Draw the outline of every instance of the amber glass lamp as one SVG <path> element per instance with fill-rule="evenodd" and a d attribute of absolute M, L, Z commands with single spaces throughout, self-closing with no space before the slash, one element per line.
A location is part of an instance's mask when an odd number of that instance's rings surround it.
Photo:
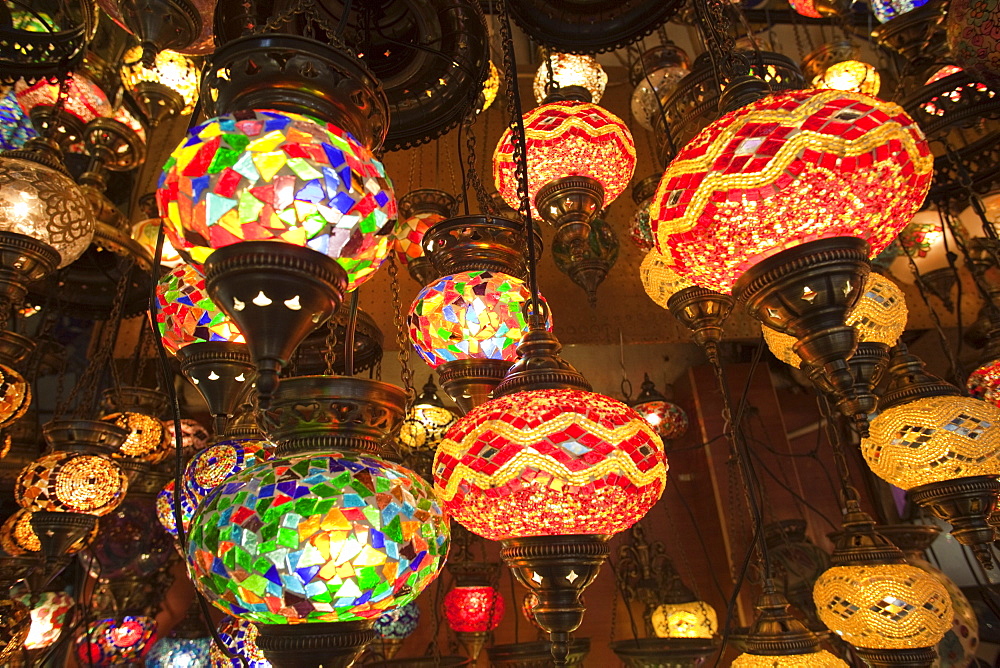
<path fill-rule="evenodd" d="M 495 397 L 461 417 L 449 430 L 436 455 L 434 465 L 435 491 L 452 517 L 470 531 L 491 540 L 503 541 L 502 556 L 519 581 L 539 596 L 533 614 L 540 625 L 548 631 L 557 665 L 566 659 L 570 633 L 580 625 L 585 609 L 579 597 L 596 576 L 608 553 L 607 537 L 630 527 L 644 515 L 662 495 L 667 468 L 661 439 L 644 418 L 626 405 L 592 391 L 584 378 L 559 356 L 560 343 L 536 320 L 518 347 L 519 360 L 494 392 Z"/>
<path fill-rule="evenodd" d="M 847 312 L 861 296 L 869 269 L 868 258 L 881 253 L 921 205 L 932 179 L 933 158 L 921 130 L 900 106 L 856 93 L 828 90 L 784 92 L 767 96 L 722 116 L 686 145 L 665 171 L 650 210 L 659 250 L 669 253 L 674 270 L 702 287 L 735 295 L 762 324 L 797 338 L 796 352 L 811 365 L 821 368 L 826 382 L 838 396 L 851 401 L 855 382 L 847 364 L 857 345 L 857 333 L 843 323 Z"/>
<path fill-rule="evenodd" d="M 563 53 L 552 53 L 547 56 L 548 64 L 543 60 L 536 73 L 533 83 L 533 93 L 537 103 L 542 104 L 554 91 L 571 87 L 579 87 L 585 89 L 589 94 L 591 101 L 595 104 L 600 102 L 608 82 L 608 76 L 594 56 Z M 548 72 L 551 66 L 551 80 Z"/>
<path fill-rule="evenodd" d="M 978 399 L 961 396 L 959 389 L 928 373 L 920 359 L 908 352 L 905 346 L 897 345 L 890 363 L 890 383 L 879 404 L 880 413 L 871 421 L 870 437 L 862 440 L 860 449 L 873 473 L 888 482 L 907 491 L 910 499 L 952 525 L 952 534 L 959 542 L 970 547 L 985 567 L 992 568 L 991 545 L 994 539 L 994 529 L 987 520 L 1000 494 L 1000 431 L 995 428 L 1000 422 L 1000 408 Z"/>
<path fill-rule="evenodd" d="M 143 46 L 137 45 L 125 52 L 121 69 L 122 81 L 126 89 L 140 107 L 151 126 L 155 127 L 168 118 L 192 113 L 199 94 L 201 67 L 195 58 L 167 49 L 157 51 L 151 63 L 144 56 Z"/>
<path fill-rule="evenodd" d="M 929 668 L 936 660 L 935 646 L 951 627 L 953 613 L 951 599 L 943 583 L 929 573 L 906 563 L 903 553 L 890 541 L 875 531 L 874 523 L 854 500 L 850 500 L 843 524 L 844 530 L 838 538 L 831 560 L 833 565 L 817 579 L 814 589 L 816 608 L 822 622 L 846 642 L 872 667 L 901 665 Z"/>

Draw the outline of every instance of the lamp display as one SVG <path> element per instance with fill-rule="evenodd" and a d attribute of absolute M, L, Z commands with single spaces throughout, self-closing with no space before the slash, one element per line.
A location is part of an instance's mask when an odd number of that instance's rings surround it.
<path fill-rule="evenodd" d="M 568 177 L 583 177 L 601 190 L 602 200 L 594 206 L 592 213 L 614 201 L 625 189 L 634 171 L 636 160 L 635 146 L 630 132 L 621 119 L 595 104 L 570 101 L 558 101 L 545 104 L 525 114 L 524 119 L 528 181 L 528 193 L 533 217 L 540 217 L 539 211 L 548 209 L 535 200 L 543 188 Z M 493 173 L 496 187 L 504 201 L 517 211 L 520 207 L 513 155 L 513 133 L 509 128 L 500 139 L 493 157 Z"/>
<path fill-rule="evenodd" d="M 142 616 L 126 616 L 119 620 L 111 618 L 92 623 L 87 630 L 79 635 L 76 640 L 77 656 L 80 661 L 101 668 L 135 662 L 141 662 L 156 641 L 156 621 L 150 617 Z"/>
<path fill-rule="evenodd" d="M 423 256 L 423 250 L 421 243 L 424 235 L 429 228 L 436 223 L 445 220 L 445 216 L 434 212 L 425 211 L 414 214 L 404 219 L 400 217 L 393 232 L 393 242 L 397 260 L 404 265 L 408 264 L 411 260 Z"/>
<path fill-rule="evenodd" d="M 21 507 L 31 511 L 67 512 L 101 516 L 113 511 L 122 501 L 129 485 L 122 469 L 107 456 L 56 451 L 42 456 L 26 467 L 17 478 L 15 489 L 15 498 Z"/>
<path fill-rule="evenodd" d="M 932 181 L 933 158 L 921 130 L 898 105 L 846 91 L 814 90 L 773 94 L 723 116 L 686 145 L 664 172 L 650 211 L 659 250 L 669 253 L 674 269 L 700 286 L 728 294 L 744 271 L 777 253 L 817 239 L 856 237 L 868 241 L 870 258 L 882 252 L 921 205 Z"/>
<path fill-rule="evenodd" d="M 386 611 L 376 619 L 374 628 L 381 638 L 402 640 L 410 636 L 417 628 L 420 618 L 420 608 L 415 601 Z"/>
<path fill-rule="evenodd" d="M 0 527 L 0 547 L 3 551 L 12 556 L 32 555 L 41 552 L 42 547 L 38 537 L 31 523 L 31 511 L 19 507 Z M 66 548 L 64 554 L 68 555 L 78 553 L 93 540 L 98 530 L 98 525 L 95 523 L 91 531 Z"/>
<path fill-rule="evenodd" d="M 213 341 L 244 343 L 244 338 L 233 322 L 209 297 L 205 287 L 205 280 L 194 267 L 188 264 L 181 264 L 162 277 L 157 284 L 157 326 L 165 347 L 175 355 L 179 349 L 189 344 Z"/>
<path fill-rule="evenodd" d="M 455 216 L 458 204 L 455 198 L 442 190 L 425 188 L 413 190 L 399 198 L 398 205 L 399 218 L 392 233 L 394 250 L 399 263 L 406 266 L 409 273 L 420 285 L 425 285 L 443 273 L 450 273 L 446 270 L 438 272 L 426 255 L 422 243 L 427 232 L 434 225 Z"/>
<path fill-rule="evenodd" d="M 630 82 L 634 87 L 631 97 L 631 113 L 643 128 L 652 131 L 654 128 L 653 119 L 663 115 L 663 103 L 670 95 L 679 83 L 690 71 L 691 65 L 689 57 L 685 51 L 672 42 L 655 47 L 644 53 L 630 68 Z"/>
<path fill-rule="evenodd" d="M 156 217 L 140 221 L 132 227 L 131 237 L 141 245 L 153 258 L 156 248 L 157 240 L 162 219 Z M 183 260 L 180 255 L 173 247 L 168 238 L 164 237 L 159 260 L 160 265 L 173 269 L 182 264 Z"/>
<path fill-rule="evenodd" d="M 216 488 L 232 476 L 244 470 L 272 459 L 271 444 L 266 440 L 250 438 L 230 438 L 218 442 L 195 455 L 187 465 L 184 475 L 184 486 L 186 494 L 191 498 L 196 506 Z"/>
<path fill-rule="evenodd" d="M 271 664 L 257 645 L 258 629 L 253 623 L 236 617 L 224 617 L 218 628 L 218 634 L 223 644 L 231 653 L 236 654 L 237 658 L 232 658 L 228 656 L 213 642 L 210 647 L 211 668 L 271 668 Z"/>
<path fill-rule="evenodd" d="M 896 17 L 927 4 L 928 0 L 876 0 L 871 3 L 872 10 L 877 20 L 881 23 L 885 23 Z"/>
<path fill-rule="evenodd" d="M 679 406 L 669 401 L 657 389 L 646 373 L 642 384 L 640 393 L 630 404 L 656 431 L 662 439 L 669 441 L 683 436 L 687 431 L 689 424 L 688 418 L 684 410 Z"/>
<path fill-rule="evenodd" d="M 593 103 L 597 104 L 603 96 L 608 80 L 608 76 L 594 56 L 562 53 L 551 53 L 548 57 L 548 64 L 543 61 L 536 73 L 533 84 L 533 93 L 537 103 L 542 104 L 551 92 L 550 88 L 549 65 L 552 72 L 552 82 L 555 87 L 563 89 L 572 86 L 582 87 L 588 91 Z"/>
<path fill-rule="evenodd" d="M 211 638 L 170 638 L 161 639 L 154 644 L 146 658 L 145 662 L 146 668 L 207 668 L 210 664 L 210 646 L 212 642 Z"/>
<path fill-rule="evenodd" d="M 812 88 L 855 92 L 874 97 L 878 95 L 881 84 L 881 78 L 877 70 L 873 65 L 857 60 L 845 60 L 830 65 L 824 72 L 812 80 Z"/>
<path fill-rule="evenodd" d="M 22 646 L 30 631 L 31 618 L 29 610 L 24 604 L 19 601 L 10 599 L 0 599 L 0 662 L 6 664 Z"/>
<path fill-rule="evenodd" d="M 101 418 L 101 419 L 125 429 L 128 433 L 127 439 L 116 454 L 124 458 L 139 460 L 153 464 L 161 462 L 167 458 L 174 449 L 165 442 L 165 429 L 159 418 L 149 415 L 132 411 L 112 413 Z"/>
<path fill-rule="evenodd" d="M 57 140 L 64 149 L 79 153 L 83 151 L 82 139 L 84 128 L 89 122 L 99 118 L 112 118 L 114 113 L 106 95 L 97 84 L 83 74 L 73 72 L 69 77 L 67 90 L 58 122 L 54 122 L 50 115 L 56 106 L 59 95 L 60 85 L 45 79 L 29 84 L 22 80 L 17 83 L 14 88 L 17 99 L 24 113 L 30 116 L 36 129 L 44 134 L 51 125 L 56 125 Z"/>
<path fill-rule="evenodd" d="M 665 603 L 658 606 L 652 613 L 651 620 L 654 632 L 659 638 L 713 638 L 719 629 L 717 616 L 713 607 L 702 601 L 692 601 L 681 603 Z"/>
<path fill-rule="evenodd" d="M 492 271 L 469 271 L 443 277 L 422 289 L 414 300 L 407 318 L 410 339 L 421 358 L 433 368 L 449 361 L 475 358 L 515 360 L 515 347 L 527 330 L 527 322 L 523 310 L 530 297 L 530 291 L 522 280 L 510 275 Z M 551 330 L 551 316 L 546 326 Z"/>
<path fill-rule="evenodd" d="M 518 392 L 490 400 L 458 420 L 438 448 L 434 464 L 434 487 L 446 511 L 467 529 L 492 541 L 530 536 L 618 533 L 633 525 L 657 502 L 665 486 L 667 466 L 660 438 L 639 414 L 620 402 L 596 393 L 567 389 Z"/>
<path fill-rule="evenodd" d="M 349 277 L 348 291 L 360 286 L 379 268 L 389 252 L 391 230 L 396 218 L 396 202 L 382 163 L 375 159 L 370 149 L 336 126 L 287 112 L 257 110 L 237 113 L 212 119 L 192 129 L 165 164 L 156 195 L 172 245 L 187 261 L 202 264 L 216 249 L 243 241 L 273 240 L 311 249 L 337 260 Z"/>
<path fill-rule="evenodd" d="M 245 619 L 268 624 L 374 620 L 386 610 L 410 602 L 435 579 L 447 553 L 449 538 L 447 519 L 429 485 L 411 471 L 371 455 L 334 451 L 327 454 L 305 453 L 274 460 L 269 465 L 250 468 L 230 478 L 203 503 L 192 522 L 188 551 L 191 575 L 197 586 L 217 607 Z"/>
<path fill-rule="evenodd" d="M 40 162 L 0 153 L 0 232 L 15 233 L 29 237 L 49 246 L 58 253 L 58 266 L 63 267 L 74 261 L 89 247 L 94 233 L 95 223 L 91 209 L 81 190 L 66 173 Z"/>
<path fill-rule="evenodd" d="M 154 126 L 165 117 L 191 114 L 198 99 L 201 69 L 191 57 L 166 49 L 158 50 L 151 64 L 143 62 L 143 46 L 137 45 L 125 52 L 121 69 L 122 83 Z"/>
<path fill-rule="evenodd" d="M 862 295 L 845 320 L 845 324 L 857 330 L 859 343 L 880 343 L 890 347 L 894 346 L 905 328 L 908 316 L 908 311 L 903 293 L 893 281 L 879 274 L 873 272 L 868 275 Z M 797 340 L 793 337 L 762 325 L 764 338 L 772 353 L 780 360 L 798 369 L 803 362 L 792 348 Z"/>
<path fill-rule="evenodd" d="M 175 481 L 171 480 L 165 486 L 156 496 L 156 515 L 162 527 L 172 536 L 177 536 L 176 516 L 174 508 Z M 181 519 L 185 533 L 189 530 L 191 520 L 197 508 L 197 503 L 188 493 L 181 493 Z"/>
<path fill-rule="evenodd" d="M 38 594 L 36 602 L 32 603 L 33 596 L 29 594 L 20 597 L 20 601 L 27 606 L 34 605 L 30 613 L 30 629 L 24 643 L 24 649 L 33 650 L 43 649 L 50 646 L 57 641 L 63 629 L 69 613 L 76 603 L 73 597 L 62 591 L 46 591 Z"/>
<path fill-rule="evenodd" d="M 12 89 L 11 90 L 0 97 L 0 149 L 9 150 L 21 148 L 27 140 L 38 136 L 30 120 L 20 106 Z"/>
<path fill-rule="evenodd" d="M 506 605 L 503 596 L 493 586 L 456 586 L 445 595 L 443 603 L 447 623 L 452 630 L 459 633 L 483 633 L 495 630 L 499 625 L 505 613 Z"/>

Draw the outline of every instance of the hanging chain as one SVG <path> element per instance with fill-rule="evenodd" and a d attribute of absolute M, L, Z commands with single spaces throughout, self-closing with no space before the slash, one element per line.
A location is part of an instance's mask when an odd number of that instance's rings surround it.
<path fill-rule="evenodd" d="M 476 164 L 476 152 L 477 142 L 473 128 L 477 116 L 474 112 L 470 112 L 463 121 L 464 130 L 466 137 L 467 154 L 466 158 L 467 166 L 466 174 L 467 180 L 471 184 L 476 195 L 477 201 L 482 212 L 492 216 L 498 215 L 498 211 L 492 199 L 486 190 L 478 172 Z"/>
<path fill-rule="evenodd" d="M 387 264 L 390 281 L 394 321 L 396 328 L 396 339 L 398 347 L 397 354 L 401 369 L 401 378 L 407 397 L 406 412 L 410 409 L 415 398 L 415 391 L 413 385 L 413 372 L 409 365 L 409 349 L 410 345 L 403 316 L 399 292 L 398 271 L 394 253 L 390 253 Z"/>
<path fill-rule="evenodd" d="M 738 76 L 745 75 L 750 72 L 750 65 L 746 58 L 735 51 L 735 41 L 731 34 L 731 24 L 725 12 L 725 6 L 722 0 L 694 0 L 695 15 L 708 44 L 710 55 L 715 63 L 715 53 L 723 58 L 721 65 L 717 63 L 716 72 L 724 78 L 730 80 Z"/>
<path fill-rule="evenodd" d="M 330 376 L 334 375 L 335 352 L 337 344 L 337 328 L 335 318 L 331 317 L 326 321 L 327 333 L 325 340 L 324 361 L 325 359 L 325 375 Z"/>

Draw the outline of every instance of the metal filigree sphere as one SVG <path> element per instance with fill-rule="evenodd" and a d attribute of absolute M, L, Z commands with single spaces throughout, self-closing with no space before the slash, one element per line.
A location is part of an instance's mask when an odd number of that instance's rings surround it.
<path fill-rule="evenodd" d="M 952 626 L 952 604 L 944 585 L 936 578 L 918 568 L 904 564 L 833 566 L 819 577 L 814 588 L 814 598 L 820 619 L 844 640 L 854 646 L 878 649 L 899 649 L 934 646 Z"/>
<path fill-rule="evenodd" d="M 921 130 L 899 106 L 856 93 L 822 90 L 773 94 L 721 117 L 688 143 L 664 172 L 650 211 L 658 248 L 670 254 L 674 270 L 703 287 L 727 294 L 743 273 L 766 258 L 812 240 L 854 236 L 868 241 L 871 257 L 885 248 L 921 205 L 932 180 L 933 157 Z"/>
<path fill-rule="evenodd" d="M 661 439 L 638 413 L 620 402 L 593 392 L 554 389 L 518 392 L 491 400 L 458 419 L 438 448 L 433 467 L 435 489 L 447 512 L 467 529 L 490 540 L 531 536 L 584 534 L 614 534 L 629 528 L 648 511 L 664 491 L 667 467 Z"/>
<path fill-rule="evenodd" d="M 595 104 L 560 100 L 542 105 L 524 115 L 528 178 L 528 193 L 534 217 L 539 217 L 535 199 L 542 187 L 561 178 L 579 176 L 594 180 L 604 189 L 603 207 L 609 205 L 625 190 L 633 174 L 636 162 L 636 154 L 632 135 L 621 119 Z M 520 209 L 515 172 L 513 133 L 509 128 L 500 139 L 493 156 L 493 172 L 496 188 L 506 203 L 516 210 Z"/>
<path fill-rule="evenodd" d="M 219 608 L 244 619 L 269 624 L 374 620 L 386 610 L 409 602 L 435 579 L 449 547 L 448 523 L 429 485 L 413 472 L 371 455 L 335 451 L 292 455 L 244 471 L 227 479 L 200 507 L 192 522 L 187 555 L 194 584 Z"/>
<path fill-rule="evenodd" d="M 311 249 L 337 260 L 348 275 L 350 291 L 371 277 L 388 255 L 391 243 L 390 233 L 396 218 L 396 200 L 382 164 L 347 131 L 299 114 L 261 110 L 235 113 L 213 119 L 193 128 L 166 162 L 156 195 L 172 245 L 187 261 L 202 264 L 216 249 L 243 241 L 273 240 Z"/>
<path fill-rule="evenodd" d="M 0 231 L 21 234 L 48 245 L 59 253 L 59 267 L 64 267 L 78 258 L 89 246 L 94 235 L 95 223 L 91 209 L 79 187 L 65 174 L 35 161 L 0 154 Z"/>
<path fill-rule="evenodd" d="M 1000 409 L 981 400 L 955 396 L 938 396 L 922 398 L 884 410 L 871 421 L 869 438 L 862 439 L 861 449 L 867 463 L 876 475 L 896 486 L 905 489 L 925 484 L 975 476 L 996 476 L 1000 474 Z"/>

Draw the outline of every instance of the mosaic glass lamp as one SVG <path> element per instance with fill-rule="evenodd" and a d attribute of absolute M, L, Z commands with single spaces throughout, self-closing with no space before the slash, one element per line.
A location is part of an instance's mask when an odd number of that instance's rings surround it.
<path fill-rule="evenodd" d="M 92 623 L 87 629 L 78 635 L 76 641 L 77 657 L 82 663 L 104 668 L 127 663 L 141 662 L 156 643 L 156 636 L 157 623 L 153 618 L 145 616 L 125 616 L 120 619 L 109 618 Z"/>
<path fill-rule="evenodd" d="M 393 240 L 393 250 L 399 263 L 406 266 L 411 276 L 421 285 L 425 285 L 435 278 L 434 269 L 426 255 L 422 244 L 425 234 L 430 227 L 456 214 L 458 203 L 454 197 L 443 191 L 435 189 L 416 189 L 400 197 L 398 203 L 399 217 L 392 234 Z"/>
<path fill-rule="evenodd" d="M 165 429 L 160 418 L 167 408 L 168 396 L 162 392 L 141 387 L 121 387 L 105 389 L 103 399 L 106 413 L 100 420 L 114 424 L 128 432 L 125 442 L 114 454 L 133 477 L 145 470 L 150 465 L 162 462 L 174 451 L 173 443 L 168 443 L 165 438 Z"/>
<path fill-rule="evenodd" d="M 11 599 L 0 599 L 0 661 L 7 663 L 16 653 L 20 651 L 30 631 L 31 619 L 30 612 L 27 606 L 19 601 Z"/>
<path fill-rule="evenodd" d="M 1000 431 L 995 428 L 1000 422 L 1000 408 L 978 399 L 961 396 L 959 389 L 928 373 L 921 360 L 899 345 L 895 350 L 889 367 L 890 383 L 879 403 L 880 412 L 871 422 L 870 437 L 862 440 L 861 451 L 871 470 L 882 479 L 907 491 L 910 499 L 953 525 L 952 535 L 960 542 L 970 547 L 986 568 L 992 568 L 991 545 L 994 539 L 994 528 L 986 521 L 1000 494 Z"/>
<path fill-rule="evenodd" d="M 85 125 L 97 119 L 114 117 L 114 111 L 105 93 L 93 80 L 81 73 L 71 73 L 64 103 L 58 118 L 54 117 L 60 85 L 45 79 L 29 84 L 22 80 L 14 86 L 15 95 L 22 109 L 31 119 L 37 132 L 56 140 L 62 149 L 78 153 L 83 152 L 83 140 Z"/>
<path fill-rule="evenodd" d="M 22 148 L 27 140 L 38 136 L 29 118 L 24 112 L 17 100 L 12 89 L 0 97 L 0 150 L 10 150 Z"/>
<path fill-rule="evenodd" d="M 468 586 L 459 585 L 448 591 L 443 600 L 444 612 L 449 628 L 455 632 L 473 663 L 477 660 L 490 634 L 500 625 L 506 610 L 505 600 L 498 590 L 490 585 Z"/>
<path fill-rule="evenodd" d="M 404 419 L 397 438 L 404 449 L 404 460 L 406 465 L 427 479 L 431 479 L 433 458 L 437 447 L 457 418 L 453 411 L 445 407 L 437 392 L 432 376 L 429 376 L 420 396 L 416 399 Z"/>
<path fill-rule="evenodd" d="M 600 102 L 608 82 L 608 76 L 596 58 L 590 55 L 582 55 L 563 53 L 552 53 L 547 56 L 548 64 L 543 60 L 536 73 L 533 83 L 533 92 L 536 103 L 542 104 L 553 90 L 575 87 L 586 88 L 592 102 L 596 104 Z M 550 65 L 552 73 L 551 80 L 549 74 Z"/>
<path fill-rule="evenodd" d="M 32 512 L 24 508 L 20 508 L 10 515 L 0 528 L 0 549 L 12 556 L 38 556 L 42 548 L 41 543 L 32 526 Z M 64 553 L 68 555 L 74 554 L 82 550 L 95 536 L 98 530 L 98 524 L 95 523 L 92 530 L 67 547 Z"/>
<path fill-rule="evenodd" d="M 527 113 L 524 118 L 529 199 L 533 217 L 539 217 L 556 227 L 573 229 L 575 238 L 586 241 L 590 222 L 599 211 L 614 201 L 626 188 L 634 171 L 636 160 L 635 146 L 630 132 L 621 119 L 595 104 L 566 100 L 546 103 Z M 500 139 L 493 157 L 493 172 L 495 184 L 504 201 L 517 211 L 520 207 L 513 153 L 513 133 L 509 128 Z"/>
<path fill-rule="evenodd" d="M 61 634 L 70 612 L 75 605 L 75 599 L 64 591 L 43 591 L 35 597 L 31 594 L 25 594 L 18 599 L 27 606 L 31 606 L 31 624 L 29 632 L 24 642 L 24 649 L 31 650 L 43 649 L 50 646 L 57 641 Z"/>
<path fill-rule="evenodd" d="M 149 668 L 208 668 L 210 660 L 210 646 L 213 641 L 209 638 L 181 638 L 167 637 L 159 640 L 154 644 L 145 659 L 145 665 Z"/>
<path fill-rule="evenodd" d="M 131 237 L 141 245 L 153 257 L 156 248 L 157 240 L 162 221 L 158 216 L 138 221 L 132 228 Z M 172 270 L 184 262 L 180 255 L 173 247 L 168 238 L 164 238 L 159 260 L 160 265 Z"/>
<path fill-rule="evenodd" d="M 31 385 L 17 369 L 28 357 L 36 345 L 31 339 L 8 331 L 2 331 L 0 335 L 0 427 L 8 428 L 25 414 L 32 401 Z"/>
<path fill-rule="evenodd" d="M 256 438 L 224 438 L 194 456 L 188 463 L 184 473 L 183 482 L 186 496 L 192 499 L 195 506 L 199 505 L 208 495 L 232 476 L 271 459 L 273 445 L 264 439 Z"/>
<path fill-rule="evenodd" d="M 812 87 L 818 89 L 828 89 L 860 93 L 871 96 L 877 96 L 881 85 L 881 78 L 876 68 L 871 64 L 858 60 L 845 60 L 830 65 L 824 72 L 812 80 Z"/>
<path fill-rule="evenodd" d="M 906 563 L 903 553 L 887 539 L 876 532 L 871 518 L 861 510 L 856 501 L 850 499 L 843 523 L 844 530 L 838 538 L 831 559 L 832 566 L 817 578 L 813 594 L 818 614 L 823 623 L 843 640 L 853 646 L 857 654 L 871 666 L 900 665 L 931 667 L 936 658 L 934 647 L 951 627 L 953 613 L 951 600 L 943 583 L 929 573 Z"/>
<path fill-rule="evenodd" d="M 143 46 L 137 45 L 126 51 L 122 59 L 121 74 L 123 83 L 130 96 L 136 101 L 152 127 L 156 127 L 167 118 L 191 114 L 198 99 L 201 69 L 195 58 L 165 48 L 156 52 L 152 63 L 143 58 Z"/>
<path fill-rule="evenodd" d="M 176 537 L 178 534 L 176 521 L 175 500 L 175 481 L 170 480 L 156 496 L 156 513 L 158 521 L 169 534 Z M 186 535 L 198 504 L 188 493 L 184 492 L 181 496 L 180 514 L 183 528 Z"/>
<path fill-rule="evenodd" d="M 703 601 L 693 601 L 661 604 L 654 609 L 651 616 L 651 622 L 655 635 L 660 638 L 693 638 L 712 639 L 719 630 L 717 615 L 713 607 Z"/>
<path fill-rule="evenodd" d="M 271 668 L 271 664 L 257 645 L 258 629 L 253 623 L 236 617 L 227 616 L 221 622 L 218 628 L 219 637 L 228 652 L 236 656 L 228 656 L 215 642 L 211 643 L 210 654 L 212 668 Z"/>
<path fill-rule="evenodd" d="M 374 647 L 383 658 L 387 660 L 392 659 L 398 652 L 406 638 L 413 634 L 419 624 L 420 612 L 418 604 L 414 601 L 384 613 L 375 621 L 374 628 L 379 637 L 373 643 Z"/>
<path fill-rule="evenodd" d="M 669 401 L 656 389 L 655 385 L 649 378 L 646 373 L 640 388 L 640 393 L 629 405 L 644 418 L 654 428 L 663 440 L 669 441 L 682 437 L 687 431 L 689 424 L 688 418 L 684 410 L 679 406 Z"/>
<path fill-rule="evenodd" d="M 926 4 L 928 0 L 876 0 L 871 3 L 872 10 L 876 18 L 879 22 L 884 24 L 894 18 L 918 8 Z"/>
<path fill-rule="evenodd" d="M 489 63 L 489 73 L 486 80 L 483 85 L 483 89 L 477 104 L 477 113 L 480 113 L 488 109 L 494 101 L 499 91 L 500 83 L 500 76 L 499 71 L 491 60 Z"/>

